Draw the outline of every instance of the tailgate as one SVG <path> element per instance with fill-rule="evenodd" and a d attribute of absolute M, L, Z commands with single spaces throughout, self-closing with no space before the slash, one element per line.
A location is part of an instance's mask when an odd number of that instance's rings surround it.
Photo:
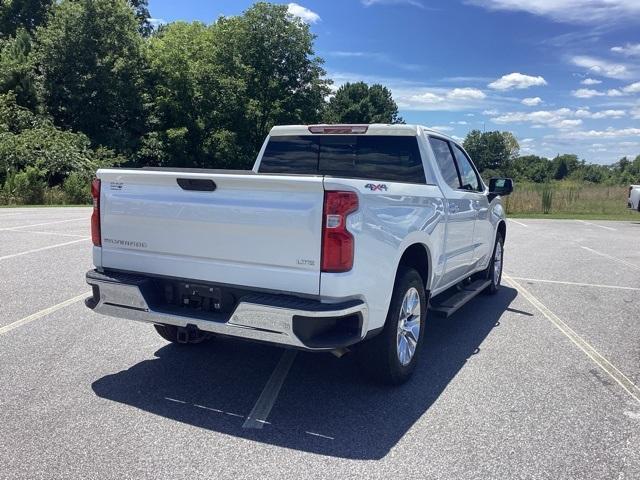
<path fill-rule="evenodd" d="M 290 176 L 231 173 L 185 173 L 170 171 L 105 169 L 97 171 L 101 182 L 101 211 L 102 267 L 235 285 L 319 295 L 323 184 L 321 176 Z M 191 189 L 211 186 L 215 184 L 214 191 L 200 191 Z"/>

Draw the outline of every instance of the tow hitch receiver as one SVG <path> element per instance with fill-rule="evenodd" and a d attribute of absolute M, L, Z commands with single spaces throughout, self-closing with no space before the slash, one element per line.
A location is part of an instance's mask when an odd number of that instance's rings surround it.
<path fill-rule="evenodd" d="M 191 343 L 196 341 L 200 338 L 201 334 L 199 330 L 194 324 L 189 324 L 185 327 L 177 327 L 177 339 L 178 343 L 184 344 Z"/>

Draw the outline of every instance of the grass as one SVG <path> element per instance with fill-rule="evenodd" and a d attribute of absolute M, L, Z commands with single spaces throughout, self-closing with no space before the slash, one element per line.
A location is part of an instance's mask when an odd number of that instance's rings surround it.
<path fill-rule="evenodd" d="M 627 209 L 628 187 L 622 186 L 595 185 L 570 182 L 554 182 L 542 185 L 538 184 L 524 184 L 516 185 L 514 192 L 503 200 L 509 217 L 516 218 L 544 218 L 598 220 L 640 220 L 640 213 Z"/>

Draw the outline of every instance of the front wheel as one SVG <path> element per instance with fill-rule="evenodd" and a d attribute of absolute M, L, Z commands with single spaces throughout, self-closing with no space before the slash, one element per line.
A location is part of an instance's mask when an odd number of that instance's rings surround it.
<path fill-rule="evenodd" d="M 486 278 L 491 281 L 491 282 L 484 292 L 487 294 L 495 294 L 499 290 L 501 283 L 503 264 L 504 240 L 501 233 L 497 233 L 496 237 L 496 241 L 494 246 L 493 255 L 486 272 Z"/>
<path fill-rule="evenodd" d="M 399 273 L 393 293 L 384 329 L 381 333 L 372 339 L 365 342 L 359 347 L 358 355 L 360 363 L 367 372 L 378 381 L 389 384 L 401 384 L 409 379 L 416 365 L 419 355 L 425 328 L 427 305 L 423 279 L 416 270 L 409 268 L 402 268 Z"/>

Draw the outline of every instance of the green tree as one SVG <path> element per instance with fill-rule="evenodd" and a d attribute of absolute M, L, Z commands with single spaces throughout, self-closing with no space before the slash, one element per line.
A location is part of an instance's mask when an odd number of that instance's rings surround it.
<path fill-rule="evenodd" d="M 225 47 L 224 62 L 232 62 L 238 59 L 243 66 L 243 78 L 246 84 L 247 101 L 245 114 L 246 126 L 240 133 L 247 136 L 248 144 L 255 155 L 272 125 L 277 124 L 311 123 L 320 121 L 324 106 L 324 99 L 329 93 L 329 81 L 324 78 L 323 60 L 315 55 L 313 43 L 316 37 L 310 32 L 309 25 L 287 12 L 287 6 L 258 2 L 240 16 L 219 19 L 215 26 Z"/>
<path fill-rule="evenodd" d="M 98 167 L 121 163 L 122 159 L 109 150 L 102 148 L 92 149 L 89 140 L 84 134 L 56 128 L 49 119 L 37 115 L 25 108 L 18 105 L 14 93 L 0 95 L 0 182 L 3 182 L 10 172 L 19 172 L 31 167 L 51 185 L 59 183 L 72 172 L 80 172 L 85 175 L 93 174 Z M 33 174 L 28 178 L 34 178 Z"/>
<path fill-rule="evenodd" d="M 390 90 L 379 84 L 369 86 L 363 82 L 347 83 L 339 88 L 330 100 L 326 109 L 325 118 L 326 123 L 403 123 L 402 119 L 398 114 L 398 107 L 392 97 Z"/>
<path fill-rule="evenodd" d="M 36 28 L 45 22 L 55 0 L 0 0 L 0 38 L 6 38 L 15 35 L 18 30 L 22 28 L 29 32 L 33 32 Z"/>
<path fill-rule="evenodd" d="M 463 143 L 465 149 L 474 161 L 480 171 L 487 169 L 503 173 L 508 171 L 512 158 L 516 155 L 519 149 L 518 144 L 513 135 L 507 132 L 492 131 L 488 132 L 481 132 L 478 130 L 472 130 L 467 135 Z"/>
<path fill-rule="evenodd" d="M 186 166 L 246 168 L 250 166 L 270 128 L 276 124 L 319 122 L 328 89 L 320 59 L 314 56 L 313 45 L 314 37 L 305 23 L 287 13 L 287 6 L 258 3 L 239 16 L 221 19 L 209 26 L 196 22 L 190 24 L 179 22 L 167 25 L 150 39 L 147 55 L 150 66 L 150 82 L 154 105 L 149 120 L 150 130 L 144 137 L 138 159 L 140 163 Z"/>
<path fill-rule="evenodd" d="M 153 27 L 150 21 L 150 15 L 148 7 L 148 0 L 128 0 L 130 5 L 134 12 L 134 14 L 139 26 L 139 31 L 142 36 L 147 37 L 153 32 Z"/>
<path fill-rule="evenodd" d="M 247 129 L 244 114 L 247 107 L 245 72 L 236 57 L 225 58 L 227 45 L 220 38 L 220 31 L 216 25 L 208 26 L 198 22 L 191 23 L 177 22 L 168 25 L 150 39 L 147 51 L 154 102 L 150 119 L 151 131 L 144 137 L 139 154 L 139 162 L 162 165 L 212 167 L 234 166 L 233 162 L 241 163 L 250 151 L 240 152 L 238 145 L 240 141 L 237 133 Z"/>
<path fill-rule="evenodd" d="M 34 109 L 37 107 L 37 101 L 34 77 L 34 66 L 30 55 L 32 47 L 32 41 L 31 37 L 26 30 L 20 28 L 13 37 L 4 42 L 0 49 L 0 93 L 15 92 L 18 104 Z"/>
<path fill-rule="evenodd" d="M 130 152 L 136 147 L 139 137 L 144 133 L 143 99 L 143 77 L 144 67 L 141 38 L 138 32 L 138 25 L 131 8 L 125 0 L 62 0 L 56 7 L 46 27 L 38 30 L 37 39 L 36 59 L 41 73 L 42 100 L 56 123 L 62 127 L 84 132 L 95 145 L 104 145 L 122 152 Z"/>

